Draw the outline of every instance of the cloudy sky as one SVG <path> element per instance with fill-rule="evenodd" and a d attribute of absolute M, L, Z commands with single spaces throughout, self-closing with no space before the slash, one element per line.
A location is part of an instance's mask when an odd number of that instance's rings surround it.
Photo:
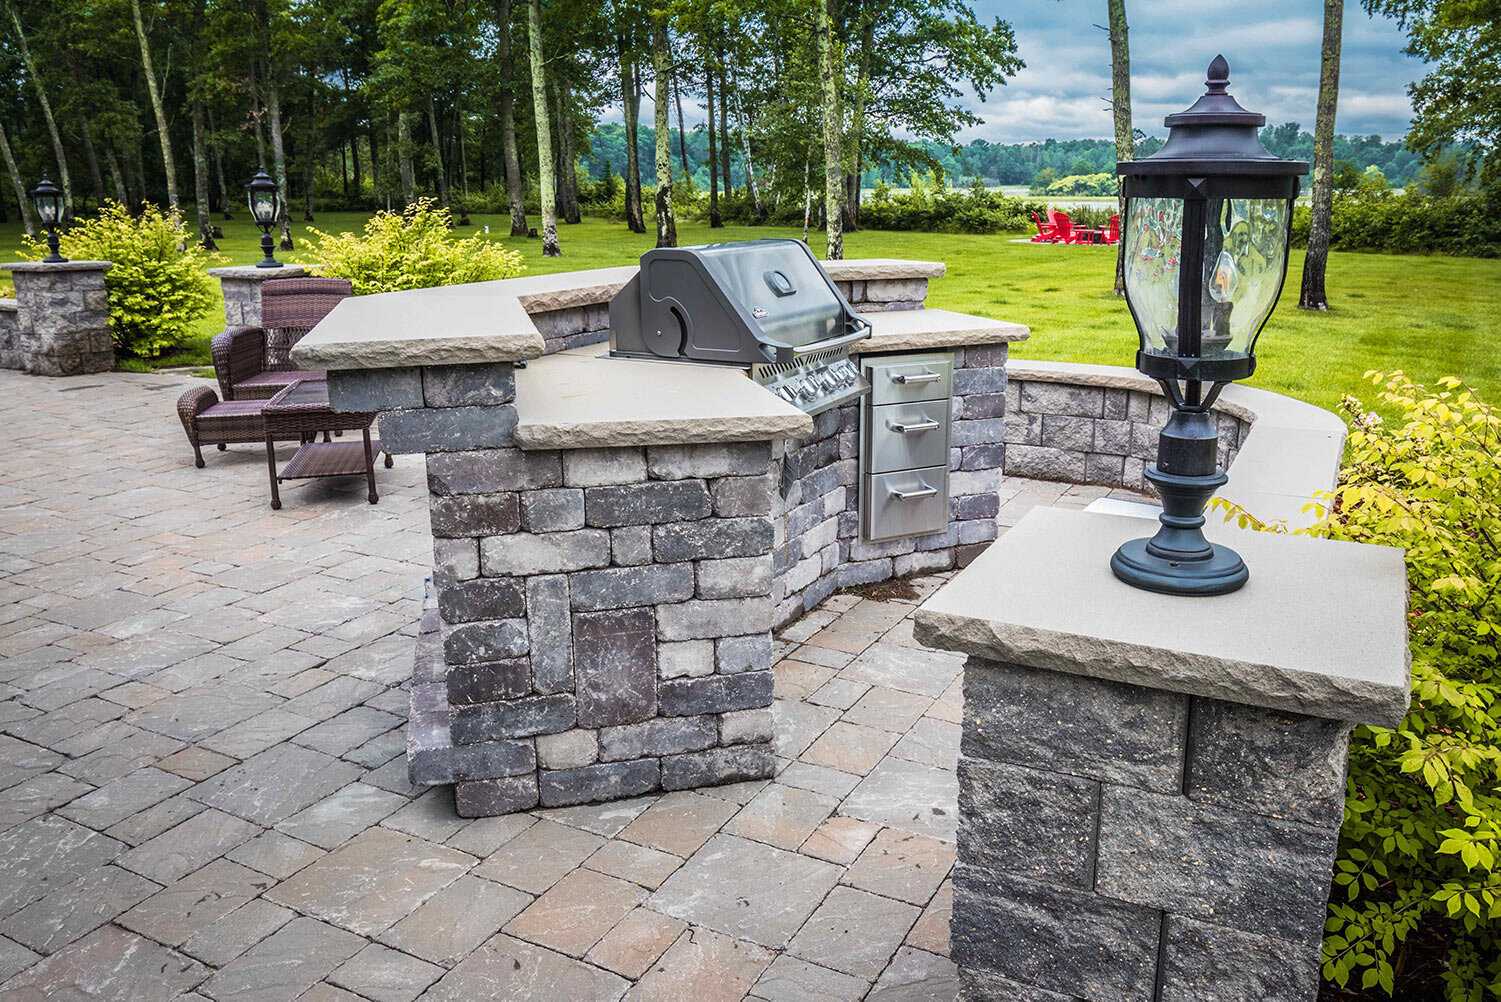
<path fill-rule="evenodd" d="M 1127 0 L 1132 68 L 1133 114 L 1137 128 L 1162 136 L 1162 116 L 1187 106 L 1203 90 L 1204 70 L 1216 52 L 1223 52 L 1231 66 L 1231 91 L 1248 109 L 1263 112 L 1271 124 L 1294 119 L 1312 132 L 1318 83 L 1323 3 L 1310 0 Z M 999 143 L 1048 138 L 1110 137 L 1112 129 L 1108 106 L 1110 58 L 1107 34 L 1091 25 L 1107 22 L 1105 0 L 974 0 L 977 14 L 988 21 L 997 16 L 1012 23 L 1026 68 L 982 103 L 970 103 L 986 123 L 959 136 L 961 142 L 980 137 Z M 1377 133 L 1390 140 L 1405 134 L 1411 111 L 1406 85 L 1422 75 L 1422 63 L 1403 54 L 1404 36 L 1393 22 L 1369 17 L 1357 1 L 1346 6 L 1337 130 L 1348 135 Z"/>

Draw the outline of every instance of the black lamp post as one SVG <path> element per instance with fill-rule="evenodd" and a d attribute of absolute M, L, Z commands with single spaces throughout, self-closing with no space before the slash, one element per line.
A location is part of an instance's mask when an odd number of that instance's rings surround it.
<path fill-rule="evenodd" d="M 31 193 L 37 215 L 41 223 L 48 230 L 47 243 L 49 254 L 42 263 L 64 263 L 68 260 L 60 255 L 57 227 L 62 218 L 64 210 L 64 193 L 58 188 L 44 175 L 42 179 Z"/>
<path fill-rule="evenodd" d="M 265 257 L 256 266 L 262 268 L 277 268 L 283 265 L 274 258 L 274 241 L 270 234 L 271 227 L 275 225 L 279 217 L 281 205 L 281 196 L 277 185 L 261 167 L 246 187 L 248 194 L 248 205 L 255 222 L 262 230 L 261 248 Z"/>
<path fill-rule="evenodd" d="M 1254 345 L 1279 296 L 1286 273 L 1294 201 L 1309 164 L 1273 157 L 1258 142 L 1265 116 L 1244 110 L 1227 92 L 1228 63 L 1218 55 L 1208 67 L 1207 91 L 1192 107 L 1164 119 L 1170 131 L 1166 144 L 1153 156 L 1118 164 L 1127 200 L 1125 235 L 1125 284 L 1127 301 L 1141 339 L 1135 366 L 1162 386 L 1174 409 L 1160 436 L 1157 465 L 1144 474 L 1157 487 L 1164 506 L 1157 535 L 1124 543 L 1110 560 L 1116 577 L 1136 587 L 1172 595 L 1216 595 L 1235 591 L 1248 580 L 1248 570 L 1235 550 L 1208 542 L 1203 533 L 1205 505 L 1228 478 L 1217 464 L 1218 435 L 1210 407 L 1225 384 L 1251 375 L 1255 368 Z"/>

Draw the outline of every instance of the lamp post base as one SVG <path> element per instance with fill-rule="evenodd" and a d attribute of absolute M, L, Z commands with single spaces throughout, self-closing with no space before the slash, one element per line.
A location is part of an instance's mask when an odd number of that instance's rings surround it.
<path fill-rule="evenodd" d="M 274 241 L 269 232 L 269 228 L 265 228 L 263 232 L 261 247 L 264 256 L 262 260 L 255 265 L 259 268 L 280 268 L 284 264 L 274 259 Z"/>
<path fill-rule="evenodd" d="M 1111 569 L 1117 578 L 1134 587 L 1161 593 L 1194 596 L 1220 595 L 1236 591 L 1246 583 L 1250 573 L 1241 558 L 1232 548 L 1207 541 L 1202 530 L 1205 520 L 1203 513 L 1209 499 L 1229 479 L 1221 469 L 1206 475 L 1171 474 L 1155 466 L 1144 474 L 1157 488 L 1165 509 L 1159 517 L 1161 525 L 1155 537 L 1132 540 L 1122 545 L 1111 558 Z"/>

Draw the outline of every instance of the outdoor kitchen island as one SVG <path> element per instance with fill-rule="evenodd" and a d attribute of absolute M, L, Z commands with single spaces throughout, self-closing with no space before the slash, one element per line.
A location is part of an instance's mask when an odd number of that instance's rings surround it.
<path fill-rule="evenodd" d="M 293 351 L 298 365 L 328 369 L 330 401 L 337 410 L 381 410 L 381 439 L 390 452 L 426 453 L 435 553 L 431 600 L 416 643 L 407 761 L 415 784 L 456 784 L 457 810 L 466 817 L 597 801 L 772 776 L 777 765 L 772 749 L 772 630 L 796 619 L 837 589 L 966 564 L 993 538 L 1003 455 L 1007 344 L 1029 335 L 1023 326 L 923 307 L 928 279 L 943 275 L 941 263 L 877 260 L 824 263 L 830 277 L 872 331 L 848 352 L 878 391 L 811 415 L 736 367 L 608 357 L 608 303 L 637 270 L 617 268 L 354 298 L 343 303 Z M 924 505 L 919 533 L 872 536 L 861 496 L 879 492 L 883 501 Z M 906 460 L 862 446 L 878 436 L 880 426 L 940 436 L 937 467 L 929 444 Z"/>

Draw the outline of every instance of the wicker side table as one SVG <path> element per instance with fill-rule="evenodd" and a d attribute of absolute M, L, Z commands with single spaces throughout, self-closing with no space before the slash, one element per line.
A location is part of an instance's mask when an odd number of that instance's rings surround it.
<path fill-rule="evenodd" d="M 335 412 L 330 408 L 326 381 L 309 379 L 295 382 L 280 391 L 265 404 L 263 411 L 272 509 L 281 509 L 279 484 L 287 480 L 359 475 L 363 473 L 367 479 L 369 504 L 378 502 L 374 471 L 374 456 L 382 450 L 380 441 L 371 437 L 370 429 L 377 412 L 347 413 Z M 303 440 L 296 453 L 281 471 L 277 470 L 274 440 L 296 436 Z M 362 442 L 316 442 L 317 432 L 362 431 Z M 392 457 L 386 453 L 384 463 L 387 468 L 392 467 Z"/>

